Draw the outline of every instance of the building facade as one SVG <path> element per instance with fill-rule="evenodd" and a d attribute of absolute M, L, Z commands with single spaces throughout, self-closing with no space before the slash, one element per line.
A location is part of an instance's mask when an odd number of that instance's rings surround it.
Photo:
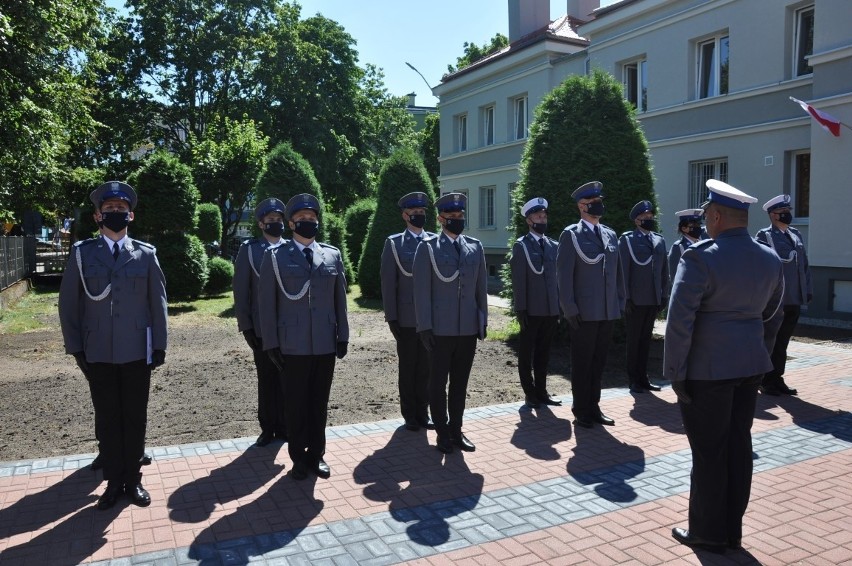
<path fill-rule="evenodd" d="M 599 68 L 623 81 L 626 98 L 634 104 L 649 144 L 663 233 L 670 240 L 675 239 L 675 211 L 697 206 L 706 199 L 705 181 L 711 177 L 727 181 L 764 201 L 782 192 L 791 194 L 794 204 L 794 226 L 802 232 L 808 249 L 815 294 L 806 317 L 852 319 L 852 248 L 844 240 L 845 212 L 852 203 L 852 184 L 843 166 L 852 153 L 852 131 L 843 126 L 839 138 L 825 131 L 789 97 L 803 100 L 848 124 L 852 124 L 852 2 L 845 0 L 625 0 L 597 10 L 597 2 L 568 1 L 568 14 L 550 23 L 547 0 L 509 0 L 510 47 L 444 78 L 434 91 L 440 99 L 441 127 L 440 192 L 463 191 L 469 196 L 468 232 L 483 241 L 491 274 L 496 274 L 509 248 L 510 199 L 533 110 L 544 96 L 569 76 Z M 750 232 L 769 224 L 759 206 L 751 212 Z"/>

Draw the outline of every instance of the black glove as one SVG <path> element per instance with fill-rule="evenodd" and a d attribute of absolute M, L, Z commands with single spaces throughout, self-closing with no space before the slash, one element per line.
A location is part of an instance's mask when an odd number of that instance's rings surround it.
<path fill-rule="evenodd" d="M 480 340 L 485 340 L 487 337 L 487 327 L 483 327 L 482 330 L 481 334 L 479 337 Z"/>
<path fill-rule="evenodd" d="M 82 351 L 76 352 L 73 355 L 77 364 L 84 376 L 88 381 L 90 378 L 89 373 L 89 369 L 90 369 L 85 357 L 85 353 Z"/>
<path fill-rule="evenodd" d="M 693 401 L 687 390 L 686 380 L 681 380 L 679 381 L 672 381 L 672 389 L 676 394 L 679 402 L 685 404 L 689 404 Z"/>
<path fill-rule="evenodd" d="M 337 342 L 337 348 L 336 355 L 338 359 L 343 359 L 347 355 L 348 349 L 348 342 Z"/>
<path fill-rule="evenodd" d="M 519 323 L 521 330 L 526 330 L 528 323 L 528 315 L 526 310 L 520 310 L 516 312 L 516 317 Z"/>
<path fill-rule="evenodd" d="M 806 300 L 806 301 L 808 304 L 812 301 L 813 297 L 813 294 L 811 293 L 807 293 Z"/>
<path fill-rule="evenodd" d="M 398 321 L 394 320 L 392 321 L 388 321 L 388 325 L 392 334 L 397 342 L 400 338 L 400 332 L 401 328 Z"/>
<path fill-rule="evenodd" d="M 153 350 L 152 354 L 152 358 L 151 369 L 155 369 L 163 365 L 165 361 L 165 354 L 166 354 L 164 350 Z"/>
<path fill-rule="evenodd" d="M 432 352 L 435 344 L 435 338 L 433 333 L 431 329 L 419 332 L 419 336 L 422 343 L 428 352 Z"/>
<path fill-rule="evenodd" d="M 280 373 L 284 371 L 284 360 L 280 348 L 276 347 L 271 349 L 267 351 L 268 355 L 272 362 Z"/>
<path fill-rule="evenodd" d="M 569 327 L 573 330 L 579 329 L 581 320 L 580 316 L 581 315 L 577 314 L 566 317 Z"/>
<path fill-rule="evenodd" d="M 262 348 L 261 340 L 259 338 L 251 328 L 242 332 L 245 339 L 250 348 L 254 351 L 256 351 Z"/>

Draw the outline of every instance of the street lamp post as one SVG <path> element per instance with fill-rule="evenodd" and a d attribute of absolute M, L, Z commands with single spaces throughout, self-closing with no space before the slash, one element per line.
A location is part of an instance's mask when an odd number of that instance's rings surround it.
<path fill-rule="evenodd" d="M 404 63 L 411 69 L 417 73 L 423 80 L 429 90 L 430 93 L 432 93 L 432 88 L 429 84 L 427 80 L 420 71 L 411 64 L 407 62 Z M 433 94 L 432 94 L 435 98 L 439 98 Z"/>

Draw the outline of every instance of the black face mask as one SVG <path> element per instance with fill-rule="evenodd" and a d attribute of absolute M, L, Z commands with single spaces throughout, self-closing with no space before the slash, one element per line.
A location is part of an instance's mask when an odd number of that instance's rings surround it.
<path fill-rule="evenodd" d="M 295 223 L 294 232 L 299 235 L 307 239 L 312 239 L 316 237 L 318 230 L 319 222 L 303 221 L 299 221 Z"/>
<path fill-rule="evenodd" d="M 786 225 L 788 225 L 792 223 L 792 218 L 793 220 L 792 213 L 790 212 L 783 212 L 778 214 L 777 220 L 782 223 Z"/>
<path fill-rule="evenodd" d="M 459 235 L 463 232 L 465 223 L 465 219 L 461 218 L 460 219 L 454 218 L 445 218 L 446 222 L 444 226 L 451 233 L 455 235 Z"/>
<path fill-rule="evenodd" d="M 605 211 L 605 207 L 602 201 L 593 201 L 587 205 L 587 214 L 598 217 L 603 216 Z"/>
<path fill-rule="evenodd" d="M 699 225 L 694 227 L 690 227 L 687 233 L 689 236 L 695 239 L 699 239 L 701 237 L 702 233 L 702 229 Z"/>
<path fill-rule="evenodd" d="M 416 215 L 411 214 L 413 215 L 408 215 L 408 222 L 413 226 L 417 228 L 424 228 L 426 220 L 426 216 L 418 214 Z"/>
<path fill-rule="evenodd" d="M 546 232 L 548 227 L 548 223 L 544 222 L 546 223 L 534 223 L 531 225 L 531 229 L 537 233 L 543 236 Z"/>
<path fill-rule="evenodd" d="M 653 231 L 655 227 L 655 220 L 653 219 L 644 219 L 640 221 L 640 227 L 644 230 L 649 231 Z"/>
<path fill-rule="evenodd" d="M 130 219 L 130 212 L 115 212 L 105 212 L 101 214 L 102 220 L 97 224 L 102 227 L 105 227 L 114 232 L 118 233 L 125 229 L 129 225 Z"/>
<path fill-rule="evenodd" d="M 283 234 L 284 228 L 283 222 L 274 222 L 265 224 L 263 231 L 266 234 L 272 237 L 279 237 Z"/>

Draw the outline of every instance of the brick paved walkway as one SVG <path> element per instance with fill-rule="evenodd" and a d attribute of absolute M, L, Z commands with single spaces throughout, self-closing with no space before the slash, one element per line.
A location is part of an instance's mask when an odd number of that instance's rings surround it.
<path fill-rule="evenodd" d="M 744 528 L 744 550 L 719 556 L 679 546 L 670 536 L 672 526 L 686 526 L 690 455 L 671 388 L 659 394 L 630 395 L 625 388 L 605 390 L 602 405 L 617 426 L 590 430 L 572 428 L 569 397 L 563 407 L 530 411 L 518 403 L 467 410 L 465 432 L 478 445 L 476 453 L 443 455 L 434 449 L 434 432 L 406 432 L 398 420 L 330 428 L 327 459 L 333 474 L 330 480 L 292 481 L 286 451 L 279 442 L 260 449 L 245 439 L 156 448 L 152 465 L 142 469 L 154 504 L 142 510 L 123 501 L 112 510 L 99 513 L 93 505 L 103 488 L 100 474 L 88 469 L 92 454 L 0 464 L 0 565 L 93 563 L 114 565 L 243 564 L 507 564 L 836 564 L 852 562 L 852 351 L 792 342 L 787 381 L 799 389 L 800 397 L 760 397 L 754 428 L 755 476 Z"/>

